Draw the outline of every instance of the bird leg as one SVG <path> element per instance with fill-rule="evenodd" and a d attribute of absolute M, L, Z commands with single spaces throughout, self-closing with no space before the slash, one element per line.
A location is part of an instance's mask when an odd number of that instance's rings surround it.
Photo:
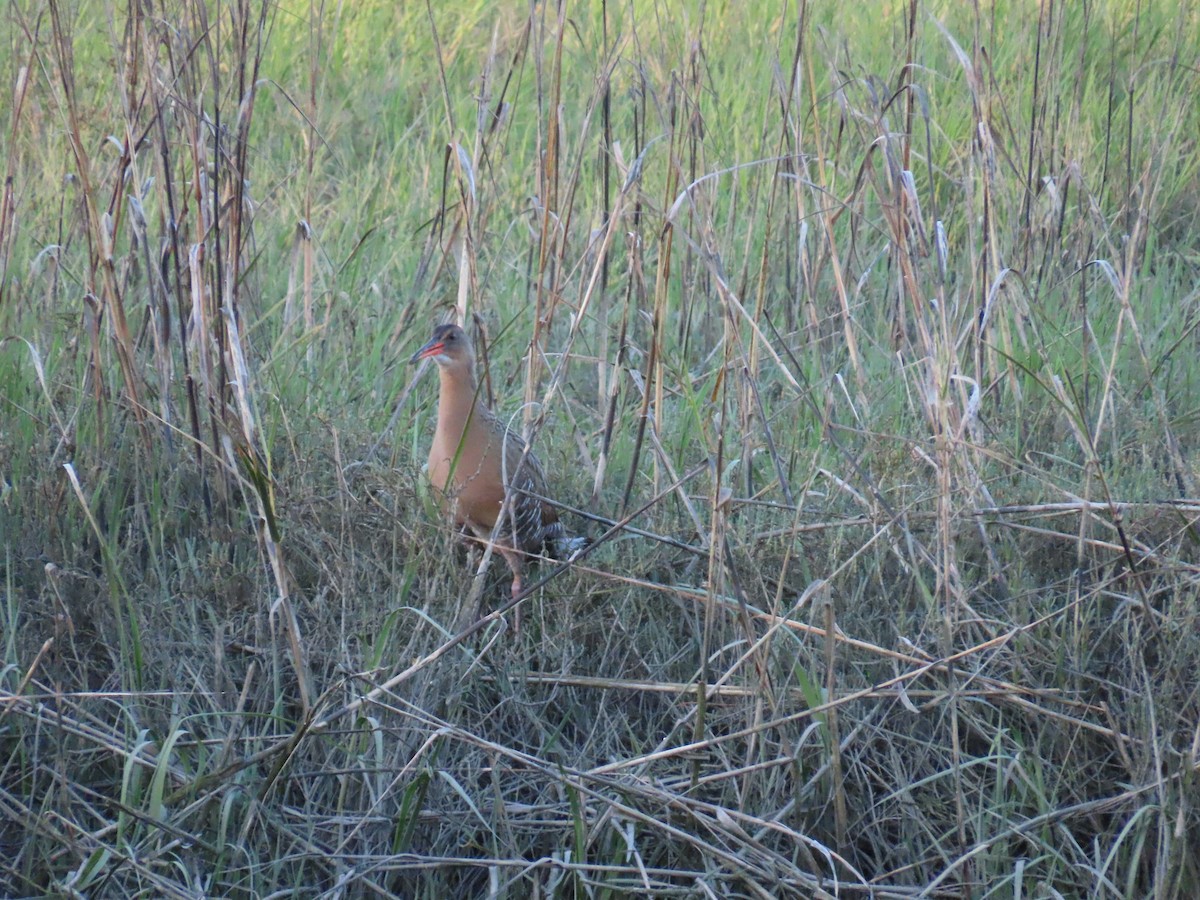
<path fill-rule="evenodd" d="M 523 560 L 520 552 L 497 544 L 496 549 L 501 553 L 513 574 L 513 579 L 511 587 L 511 595 L 514 601 L 520 596 L 523 588 L 522 579 Z M 514 634 L 519 634 L 521 627 L 521 609 L 518 604 L 514 609 Z"/>
<path fill-rule="evenodd" d="M 511 596 L 514 600 L 519 597 L 523 588 L 522 578 L 524 562 L 524 554 L 510 546 L 506 546 L 501 540 L 492 541 L 492 530 L 468 523 L 467 527 L 485 546 L 489 545 L 502 556 L 513 575 L 513 579 L 510 591 Z M 514 632 L 519 633 L 520 629 L 520 606 L 514 608 Z"/>

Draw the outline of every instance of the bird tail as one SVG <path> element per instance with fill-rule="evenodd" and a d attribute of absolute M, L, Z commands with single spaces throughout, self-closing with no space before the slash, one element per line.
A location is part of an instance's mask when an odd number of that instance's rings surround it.
<path fill-rule="evenodd" d="M 567 561 L 573 559 L 577 554 L 588 546 L 590 542 L 586 537 L 571 535 L 560 522 L 556 522 L 546 528 L 545 537 L 546 547 L 556 559 Z"/>

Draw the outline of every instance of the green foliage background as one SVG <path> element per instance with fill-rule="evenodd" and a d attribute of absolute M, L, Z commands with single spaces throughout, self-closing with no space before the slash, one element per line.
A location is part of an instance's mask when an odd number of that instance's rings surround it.
<path fill-rule="evenodd" d="M 0 892 L 6 895 L 421 896 L 1194 896 L 1198 888 L 1196 498 L 1200 15 L 1193 3 L 833 3 L 295 4 L 14 0 L 3 15 L 0 253 Z M 530 432 L 573 526 L 598 540 L 572 567 L 543 564 L 515 634 L 504 581 L 461 552 L 420 476 L 437 392 L 406 360 L 435 323 L 458 313 L 486 350 L 485 389 L 507 421 Z"/>

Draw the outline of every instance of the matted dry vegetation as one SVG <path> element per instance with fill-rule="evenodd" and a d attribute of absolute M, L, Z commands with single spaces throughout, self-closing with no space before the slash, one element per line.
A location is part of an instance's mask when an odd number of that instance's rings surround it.
<path fill-rule="evenodd" d="M 6 896 L 1193 897 L 1200 893 L 1200 724 L 1196 498 L 1200 19 L 1193 3 L 662 4 L 332 4 L 14 0 L 5 11 L 0 258 L 0 893 Z M 461 549 L 421 480 L 436 388 L 404 362 L 435 322 L 454 315 L 474 329 L 495 407 L 534 438 L 568 521 L 594 543 L 569 565 L 543 562 L 522 598 L 518 633 L 501 564 Z"/>

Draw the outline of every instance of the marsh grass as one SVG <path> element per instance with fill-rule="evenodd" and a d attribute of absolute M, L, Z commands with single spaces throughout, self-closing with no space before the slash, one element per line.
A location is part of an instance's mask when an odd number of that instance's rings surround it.
<path fill-rule="evenodd" d="M 0 647 L 0 889 L 10 896 L 754 896 L 1194 897 L 1199 889 L 1195 440 L 1200 21 L 1190 4 L 952 4 L 716 6 L 602 2 L 493 11 L 490 5 L 18 2 L 5 12 L 4 194 L 0 214 Z M 437 392 L 406 360 L 436 320 L 453 315 L 475 330 L 488 398 L 535 441 L 569 521 L 594 543 L 571 564 L 542 563 L 524 596 L 518 634 L 502 573 L 451 535 L 420 476 Z"/>

